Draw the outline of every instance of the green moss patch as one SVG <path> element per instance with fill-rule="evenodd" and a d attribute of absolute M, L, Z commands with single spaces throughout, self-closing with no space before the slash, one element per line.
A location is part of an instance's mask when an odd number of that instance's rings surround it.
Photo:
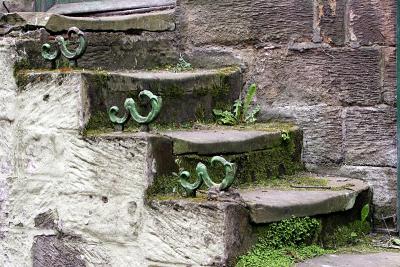
<path fill-rule="evenodd" d="M 292 218 L 262 226 L 256 226 L 255 231 L 257 235 L 257 244 L 247 253 L 239 258 L 236 267 L 287 267 L 291 266 L 296 262 L 304 261 L 304 260 L 332 252 L 322 248 L 315 244 L 318 238 L 321 228 L 320 222 L 317 219 L 305 217 L 306 218 Z"/>

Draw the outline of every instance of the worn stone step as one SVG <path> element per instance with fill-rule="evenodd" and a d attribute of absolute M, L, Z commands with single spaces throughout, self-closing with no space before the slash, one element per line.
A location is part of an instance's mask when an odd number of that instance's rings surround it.
<path fill-rule="evenodd" d="M 137 100 L 139 92 L 143 90 L 149 90 L 163 98 L 163 107 L 157 122 L 162 123 L 176 123 L 208 119 L 212 119 L 212 109 L 222 106 L 230 105 L 239 95 L 241 87 L 241 74 L 239 68 L 233 67 L 224 69 L 198 70 L 177 73 L 169 71 L 136 71 L 104 72 L 84 70 L 66 71 L 22 71 L 17 74 L 19 87 L 28 90 L 33 87 L 51 88 L 59 83 L 67 87 L 71 80 L 79 85 L 79 94 L 83 102 L 75 104 L 82 106 L 76 108 L 82 112 L 81 124 L 82 129 L 91 130 L 103 129 L 111 131 L 113 127 L 108 117 L 107 111 L 113 106 L 118 106 L 124 113 L 124 102 L 126 98 L 132 97 Z M 49 102 L 53 100 L 51 91 L 49 94 Z"/>
<path fill-rule="evenodd" d="M 59 32 L 66 31 L 71 27 L 77 27 L 84 31 L 126 31 L 131 30 L 156 32 L 171 31 L 175 30 L 175 19 L 174 10 L 166 10 L 164 11 L 158 11 L 141 14 L 124 15 L 107 17 L 70 17 L 52 13 L 30 12 L 10 13 L 5 15 L 0 22 L 0 26 L 6 26 L 11 29 L 13 27 L 26 27 L 24 28 L 40 27 L 52 32 Z"/>
<path fill-rule="evenodd" d="M 235 163 L 238 167 L 236 184 L 247 184 L 256 183 L 273 178 L 294 174 L 298 171 L 303 170 L 303 165 L 301 161 L 302 139 L 302 131 L 297 127 L 289 124 L 271 123 L 251 125 L 243 128 L 215 126 L 204 129 L 200 129 L 181 131 L 169 131 L 160 133 L 172 140 L 173 148 L 173 154 L 180 159 L 181 167 L 188 170 L 193 173 L 198 162 L 202 162 L 208 166 L 213 177 L 223 177 L 224 175 L 221 169 L 211 167 L 209 161 L 212 156 L 223 156 L 228 160 Z M 283 140 L 282 135 L 283 131 L 289 135 L 289 140 Z"/>
<path fill-rule="evenodd" d="M 227 127 L 226 129 L 212 130 L 172 131 L 164 133 L 162 134 L 173 139 L 173 151 L 175 155 L 193 154 L 204 155 L 227 154 L 234 154 L 267 149 L 277 146 L 282 145 L 282 131 L 276 130 L 274 129 L 269 132 L 267 126 L 265 131 L 261 130 L 232 130 Z M 298 128 L 294 127 L 293 126 L 292 131 L 298 131 Z"/>
<path fill-rule="evenodd" d="M 134 10 L 147 9 L 156 7 L 167 8 L 175 7 L 175 0 L 145 0 L 147 1 L 139 0 L 119 0 L 118 2 L 107 0 L 99 0 L 83 3 L 69 3 L 57 4 L 50 8 L 47 12 L 50 13 L 54 13 L 66 15 L 70 14 L 74 15 L 79 14 L 90 14 L 102 12 L 120 11 L 127 10 Z"/>
<path fill-rule="evenodd" d="M 305 185 L 303 190 L 291 188 L 285 190 L 279 189 L 264 188 L 245 190 L 241 190 L 240 194 L 250 210 L 250 214 L 251 220 L 255 223 L 267 223 L 279 221 L 289 218 L 293 216 L 298 217 L 312 216 L 345 211 L 352 209 L 356 202 L 357 197 L 363 193 L 368 192 L 369 188 L 368 184 L 360 180 L 340 177 L 322 177 L 328 181 L 326 186 L 317 186 L 309 188 Z"/>

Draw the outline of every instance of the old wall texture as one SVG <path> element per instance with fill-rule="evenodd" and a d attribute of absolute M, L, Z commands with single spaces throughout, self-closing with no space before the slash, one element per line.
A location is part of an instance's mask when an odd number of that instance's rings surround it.
<path fill-rule="evenodd" d="M 30 0 L 6 0 L 4 1 L 0 1 L 5 3 L 0 5 L 0 13 L 15 12 L 29 12 L 34 10 L 34 1 Z M 6 5 L 7 9 L 5 7 Z"/>
<path fill-rule="evenodd" d="M 256 81 L 259 87 L 257 101 L 262 107 L 262 119 L 283 118 L 297 122 L 304 130 L 304 145 L 303 158 L 310 169 L 326 172 L 335 172 L 366 180 L 373 186 L 376 220 L 395 215 L 396 195 L 396 151 L 395 60 L 395 34 L 396 4 L 394 0 L 371 1 L 367 0 L 227 0 L 223 1 L 207 0 L 179 0 L 178 4 L 180 11 L 180 29 L 186 49 L 196 58 L 211 56 L 225 62 L 226 54 L 232 54 L 236 60 L 244 63 L 247 85 Z"/>

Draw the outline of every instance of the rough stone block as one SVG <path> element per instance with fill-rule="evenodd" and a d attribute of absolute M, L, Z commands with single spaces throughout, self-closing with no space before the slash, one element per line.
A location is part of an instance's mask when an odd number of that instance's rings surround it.
<path fill-rule="evenodd" d="M 324 0 L 322 1 L 316 1 L 317 9 L 316 29 L 318 30 L 320 34 L 317 38 L 317 41 L 322 41 L 336 46 L 340 46 L 344 44 L 345 40 L 345 18 L 346 0 Z"/>
<path fill-rule="evenodd" d="M 276 222 L 293 217 L 300 217 L 320 215 L 350 210 L 354 208 L 358 196 L 364 192 L 368 192 L 369 188 L 367 184 L 359 180 L 337 177 L 321 177 L 329 182 L 327 185 L 333 190 L 316 190 L 310 189 L 305 191 L 297 190 L 262 189 L 241 190 L 240 194 L 250 211 L 251 220 L 256 224 L 265 223 Z M 347 189 L 342 188 L 347 186 Z M 337 190 L 339 188 L 343 189 Z"/>
<path fill-rule="evenodd" d="M 0 95 L 4 92 L 15 92 L 17 89 L 13 73 L 14 69 L 13 68 L 15 60 L 16 62 L 17 57 L 15 49 L 13 46 L 15 40 L 8 38 L 3 38 L 0 42 L 0 72 L 2 75 L 2 81 L 0 85 Z"/>
<path fill-rule="evenodd" d="M 382 166 L 380 167 L 395 167 L 397 163 L 396 136 L 396 108 L 385 106 L 365 108 L 355 107 L 347 108 L 344 112 L 344 138 L 345 160 L 346 164 L 353 165 Z"/>
<path fill-rule="evenodd" d="M 35 131 L 31 129 L 21 133 L 16 152 L 16 177 L 10 180 L 10 191 L 9 200 L 10 204 L 9 217 L 10 226 L 22 224 L 27 227 L 34 227 L 41 215 L 50 209 L 57 210 L 59 220 L 56 225 L 57 229 L 64 232 L 106 242 L 129 242 L 136 239 L 141 219 L 141 210 L 143 206 L 143 198 L 148 182 L 149 169 L 146 157 L 148 150 L 146 137 L 134 137 L 123 140 L 115 139 L 100 139 L 84 140 L 74 135 L 61 132 L 49 132 L 45 133 L 40 129 Z"/>
<path fill-rule="evenodd" d="M 145 72 L 143 71 L 131 73 L 122 72 L 99 75 L 95 73 L 88 73 L 83 75 L 85 82 L 88 86 L 88 107 L 91 117 L 89 124 L 89 129 L 112 127 L 107 112 L 113 106 L 120 107 L 121 113 L 125 111 L 123 107 L 126 98 L 131 97 L 140 103 L 144 103 L 138 97 L 140 91 L 145 90 L 149 90 L 163 98 L 163 106 L 159 116 L 156 122 L 169 123 L 176 123 L 209 119 L 213 118 L 212 109 L 223 107 L 230 104 L 239 97 L 241 86 L 241 76 L 239 68 L 233 67 L 231 68 L 209 70 L 198 70 L 178 73 L 162 71 L 152 72 Z M 135 125 L 132 121 L 126 125 L 128 126 Z M 146 112 L 144 107 L 138 107 Z"/>
<path fill-rule="evenodd" d="M 28 12 L 33 11 L 33 5 L 34 3 L 30 0 L 6 0 L 8 1 L 4 1 L 6 6 L 7 6 L 7 10 L 2 4 L 0 7 L 0 12 L 4 13 L 13 12 Z"/>
<path fill-rule="evenodd" d="M 383 77 L 383 99 L 384 103 L 391 106 L 395 106 L 397 97 L 396 96 L 396 90 L 397 86 L 396 84 L 397 80 L 396 73 L 396 49 L 389 47 L 387 48 L 383 48 L 383 65 L 384 63 L 383 72 L 384 72 Z"/>
<path fill-rule="evenodd" d="M 244 207 L 234 203 L 212 202 L 197 203 L 185 201 L 152 201 L 147 209 L 148 219 L 144 225 L 144 232 L 141 237 L 141 241 L 144 246 L 145 256 L 148 262 L 148 266 L 192 265 L 193 266 L 228 266 L 238 255 L 246 250 L 250 244 L 251 232 L 251 228 L 248 222 L 248 213 Z"/>
<path fill-rule="evenodd" d="M 19 127 L 26 128 L 31 127 L 47 129 L 52 128 L 74 130 L 83 130 L 83 122 L 82 97 L 81 93 L 82 89 L 82 81 L 79 74 L 43 73 L 32 73 L 30 74 L 19 74 L 20 85 L 22 86 L 17 98 L 15 123 Z"/>
<path fill-rule="evenodd" d="M 358 43 L 362 45 L 372 45 L 374 44 L 391 45 L 397 44 L 395 38 L 396 34 L 395 24 L 396 26 L 396 1 L 394 0 L 373 1 L 367 0 L 355 0 L 349 2 L 349 10 L 348 14 L 349 18 L 349 37 L 350 41 Z"/>
<path fill-rule="evenodd" d="M 69 242 L 56 237 L 57 236 L 36 236 L 32 247 L 33 263 L 34 267 L 60 266 L 77 267 L 85 267 L 86 265 L 80 252 L 77 248 L 75 244 L 79 244 L 79 240 L 74 240 Z"/>
<path fill-rule="evenodd" d="M 10 176 L 11 176 L 13 169 L 13 151 L 14 139 L 12 134 L 13 130 L 12 124 L 8 121 L 4 121 L 0 120 L 0 181 L 5 179 Z"/>
<path fill-rule="evenodd" d="M 139 35 L 130 35 L 122 33 L 102 32 L 88 32 L 86 34 L 88 41 L 88 46 L 86 51 L 82 57 L 78 61 L 79 67 L 87 69 L 103 69 L 110 70 L 133 69 L 151 69 L 163 67 L 168 64 L 173 66 L 178 62 L 179 56 L 179 52 L 176 46 L 177 40 L 175 33 L 158 33 L 144 32 Z M 17 43 L 17 47 L 19 51 L 26 51 L 25 57 L 29 59 L 30 68 L 50 68 L 50 63 L 41 57 L 41 45 L 48 42 L 49 33 L 45 33 L 40 38 L 21 38 Z"/>
<path fill-rule="evenodd" d="M 259 41 L 284 42 L 290 39 L 303 40 L 311 40 L 313 31 L 313 1 L 309 0 L 294 1 L 292 0 L 279 1 L 275 0 L 271 1 L 247 0 L 212 1 L 208 0 L 196 1 L 183 0 L 177 3 L 181 14 L 182 33 L 187 36 L 188 40 L 196 44 L 208 44 L 215 43 L 227 45 L 232 44 L 242 44 L 248 42 Z"/>
<path fill-rule="evenodd" d="M 260 54 L 256 63 L 255 80 L 259 86 L 258 96 L 257 100 L 262 103 L 267 103 L 274 106 L 295 105 L 310 105 L 323 104 L 338 106 L 357 105 L 366 106 L 380 104 L 382 90 L 381 81 L 381 50 L 376 48 L 366 49 L 326 49 L 322 48 L 300 51 L 285 51 L 277 50 L 267 53 Z"/>
<path fill-rule="evenodd" d="M 281 119 L 294 121 L 303 131 L 304 140 L 303 141 L 302 159 L 305 163 L 324 164 L 339 164 L 343 161 L 342 128 L 342 108 L 322 105 L 318 105 L 314 106 L 292 106 L 278 107 L 262 106 L 262 110 L 260 114 L 260 120 Z"/>

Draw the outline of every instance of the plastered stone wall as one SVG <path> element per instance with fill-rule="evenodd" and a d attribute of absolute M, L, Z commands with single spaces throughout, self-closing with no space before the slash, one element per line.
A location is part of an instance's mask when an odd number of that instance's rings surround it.
<path fill-rule="evenodd" d="M 7 10 L 2 3 L 0 6 L 0 11 L 1 13 L 14 12 L 30 12 L 34 10 L 34 1 L 30 0 L 5 0 L 4 3 L 8 10 Z"/>
<path fill-rule="evenodd" d="M 266 120 L 279 118 L 294 121 L 304 130 L 304 142 L 303 159 L 309 168 L 321 172 L 335 172 L 366 180 L 373 185 L 376 220 L 395 215 L 396 197 L 396 107 L 395 36 L 396 2 L 392 0 L 375 1 L 363 0 L 281 0 L 277 1 L 241 0 L 214 1 L 210 0 L 178 0 L 180 19 L 179 28 L 185 47 L 193 57 L 203 61 L 205 66 L 209 63 L 205 58 L 210 57 L 227 64 L 226 54 L 232 55 L 231 63 L 243 62 L 245 87 L 254 82 L 258 84 L 257 103 L 262 106 L 261 119 Z"/>
<path fill-rule="evenodd" d="M 235 257 L 242 244 L 236 237 L 241 232 L 250 237 L 250 227 L 246 218 L 247 210 L 240 205 L 219 203 L 210 206 L 184 202 L 172 204 L 146 203 L 145 192 L 158 168 L 154 151 L 161 148 L 155 146 L 163 142 L 151 142 L 155 136 L 144 134 L 125 137 L 112 136 L 86 138 L 81 135 L 86 118 L 87 88 L 86 81 L 80 73 L 40 72 L 26 74 L 27 83 L 17 88 L 13 73 L 13 65 L 18 58 L 13 39 L 3 39 L 0 45 L 0 77 L 4 82 L 0 89 L 1 107 L 0 135 L 0 266 L 10 267 L 87 266 L 210 266 L 221 265 Z"/>

